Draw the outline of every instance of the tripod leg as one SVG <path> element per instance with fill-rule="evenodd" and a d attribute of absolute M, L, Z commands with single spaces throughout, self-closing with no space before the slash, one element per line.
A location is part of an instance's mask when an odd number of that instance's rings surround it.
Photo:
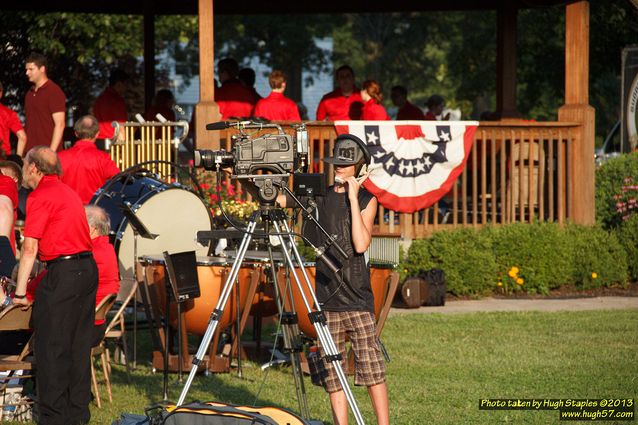
<path fill-rule="evenodd" d="M 213 336 L 228 300 L 240 269 L 255 229 L 258 217 L 258 211 L 252 215 L 245 234 L 240 245 L 236 258 L 224 286 L 218 302 L 210 317 L 208 326 L 197 352 L 192 361 L 193 365 L 176 406 L 182 405 L 188 392 L 198 368 L 202 361 Z"/>
<path fill-rule="evenodd" d="M 284 298 L 286 294 L 280 294 L 277 278 L 277 274 L 271 245 L 269 244 L 268 249 L 271 277 L 278 309 L 282 324 L 283 331 L 284 347 L 289 356 L 293 372 L 293 376 L 301 415 L 305 418 L 309 419 L 309 411 L 301 367 L 300 358 L 301 345 L 299 339 L 298 317 L 294 311 L 290 312 L 284 312 L 285 308 L 285 303 Z M 267 221 L 265 226 L 267 234 L 269 232 Z M 283 245 L 281 249 L 286 249 Z"/>
<path fill-rule="evenodd" d="M 278 216 L 273 217 L 273 223 L 282 247 L 282 252 L 291 270 L 291 273 L 299 290 L 310 320 L 317 332 L 318 337 L 326 353 L 326 360 L 332 363 L 351 410 L 355 418 L 358 425 L 364 425 L 364 421 L 341 365 L 342 356 L 337 350 L 336 346 L 327 326 L 325 316 L 319 305 L 311 285 L 300 255 L 295 244 L 294 238 L 286 221 L 283 212 L 278 212 L 274 211 L 272 215 L 279 214 Z M 294 267 L 294 264 L 290 254 L 286 248 L 286 242 L 290 243 L 290 248 L 301 271 L 306 286 L 313 299 L 314 308 L 311 307 L 306 297 L 300 280 Z M 284 238 L 283 234 L 286 235 L 287 241 Z"/>

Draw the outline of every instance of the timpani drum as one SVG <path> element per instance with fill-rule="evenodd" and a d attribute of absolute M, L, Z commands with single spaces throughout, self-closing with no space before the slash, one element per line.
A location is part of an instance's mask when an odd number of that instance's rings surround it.
<path fill-rule="evenodd" d="M 371 262 L 370 273 L 371 286 L 374 299 L 375 318 L 379 318 L 381 311 L 389 289 L 390 278 L 394 265 L 390 263 L 379 263 Z M 307 336 L 314 339 L 317 338 L 316 330 L 310 321 L 303 300 L 295 282 L 291 276 L 291 282 L 294 306 L 298 316 L 300 330 Z M 316 272 L 315 263 L 306 263 L 305 266 L 313 291 L 315 290 L 315 284 Z M 300 269 L 297 266 L 295 269 L 302 282 L 307 301 L 312 306 L 312 297 L 304 284 Z M 278 277 L 279 281 L 284 283 L 284 270 L 280 270 Z"/>
<path fill-rule="evenodd" d="M 221 293 L 232 264 L 222 257 L 197 256 L 197 271 L 200 289 L 200 297 L 182 302 L 181 309 L 184 314 L 185 330 L 190 334 L 203 335 L 208 327 L 210 316 L 219 301 Z M 237 315 L 236 292 L 239 288 L 239 302 L 240 308 L 245 305 L 253 267 L 247 266 L 241 268 L 238 273 L 237 282 L 234 286 L 222 315 L 219 321 L 217 329 L 224 329 L 236 319 Z M 159 312 L 165 313 L 166 302 L 165 263 L 163 256 L 147 255 L 140 258 L 140 262 L 146 269 L 146 275 L 150 286 L 154 287 L 157 295 Z M 173 304 L 171 308 L 171 326 L 177 328 L 176 313 L 176 308 Z"/>

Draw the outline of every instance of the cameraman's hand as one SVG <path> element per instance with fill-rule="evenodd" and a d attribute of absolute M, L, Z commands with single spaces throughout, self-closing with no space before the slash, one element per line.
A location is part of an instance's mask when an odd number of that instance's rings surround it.
<path fill-rule="evenodd" d="M 351 202 L 355 200 L 358 200 L 358 193 L 360 189 L 360 184 L 354 176 L 351 176 L 346 179 L 348 194 L 348 196 Z"/>

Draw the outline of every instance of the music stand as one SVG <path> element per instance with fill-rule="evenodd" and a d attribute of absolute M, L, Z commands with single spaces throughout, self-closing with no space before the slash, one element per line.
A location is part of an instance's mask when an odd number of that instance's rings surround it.
<path fill-rule="evenodd" d="M 127 203 L 119 204 L 118 207 L 122 212 L 126 218 L 134 233 L 134 257 L 133 262 L 134 268 L 133 272 L 136 285 L 138 281 L 137 270 L 135 266 L 137 262 L 137 240 L 139 235 L 145 239 L 155 240 L 159 235 L 150 232 L 146 226 L 139 219 Z M 133 358 L 132 365 L 133 370 L 136 370 L 137 338 L 137 303 L 138 301 L 136 289 L 135 293 L 133 307 Z"/>
<path fill-rule="evenodd" d="M 200 290 L 197 269 L 196 251 L 190 251 L 171 254 L 164 250 L 163 255 L 165 260 L 167 280 L 166 291 L 166 311 L 164 361 L 164 400 L 168 401 L 168 339 L 170 312 L 170 301 L 171 297 L 176 303 L 177 311 L 178 366 L 178 379 L 181 384 L 183 371 L 182 332 L 181 302 L 200 296 Z M 188 344 L 186 344 L 186 349 L 188 352 Z"/>

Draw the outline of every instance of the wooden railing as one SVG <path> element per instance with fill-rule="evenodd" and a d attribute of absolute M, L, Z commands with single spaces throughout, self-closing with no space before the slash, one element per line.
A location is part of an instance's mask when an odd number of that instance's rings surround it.
<path fill-rule="evenodd" d="M 497 225 L 516 222 L 553 221 L 561 223 L 572 217 L 573 159 L 573 147 L 581 133 L 580 125 L 576 123 L 554 122 L 521 122 L 481 122 L 476 132 L 472 149 L 463 172 L 449 193 L 433 206 L 410 214 L 396 212 L 380 206 L 374 228 L 375 235 L 400 236 L 408 239 L 424 237 L 436 231 L 461 226 L 479 227 L 489 223 Z M 306 122 L 309 140 L 309 171 L 320 173 L 330 171 L 322 159 L 331 156 L 337 134 L 332 123 L 324 122 Z M 145 151 L 136 141 L 136 147 L 124 153 L 112 152 L 119 155 L 120 163 L 125 157 L 129 165 L 135 163 L 136 159 L 128 158 L 129 152 L 134 152 L 142 158 Z M 220 132 L 220 145 L 222 149 L 231 150 L 231 136 L 237 132 L 229 129 Z M 290 126 L 291 122 L 279 122 L 287 133 L 294 134 L 295 130 Z M 332 184 L 333 172 L 326 172 L 327 182 Z M 171 140 L 171 136 L 162 134 L 161 138 L 168 144 Z M 159 135 L 149 133 L 149 140 L 160 139 Z M 592 191 L 594 182 L 576 182 L 580 185 L 590 185 Z M 134 138 L 132 133 L 126 139 Z"/>
<path fill-rule="evenodd" d="M 572 158 L 572 147 L 579 133 L 579 124 L 559 122 L 522 122 L 481 122 L 476 132 L 472 149 L 463 172 L 450 192 L 438 203 L 426 209 L 410 214 L 394 212 L 380 205 L 375 226 L 375 234 L 402 236 L 406 238 L 424 237 L 438 230 L 461 226 L 481 226 L 489 223 L 498 224 L 518 222 L 549 221 L 563 222 L 571 216 Z M 327 165 L 322 160 L 330 156 L 337 136 L 332 123 L 320 122 L 306 122 L 310 144 L 310 171 L 324 173 Z M 230 149 L 230 137 L 235 131 L 229 130 L 222 133 L 220 137 L 222 148 Z M 293 131 L 287 123 L 281 122 L 284 129 L 292 135 Z M 332 173 L 328 173 L 328 183 L 332 183 Z"/>

